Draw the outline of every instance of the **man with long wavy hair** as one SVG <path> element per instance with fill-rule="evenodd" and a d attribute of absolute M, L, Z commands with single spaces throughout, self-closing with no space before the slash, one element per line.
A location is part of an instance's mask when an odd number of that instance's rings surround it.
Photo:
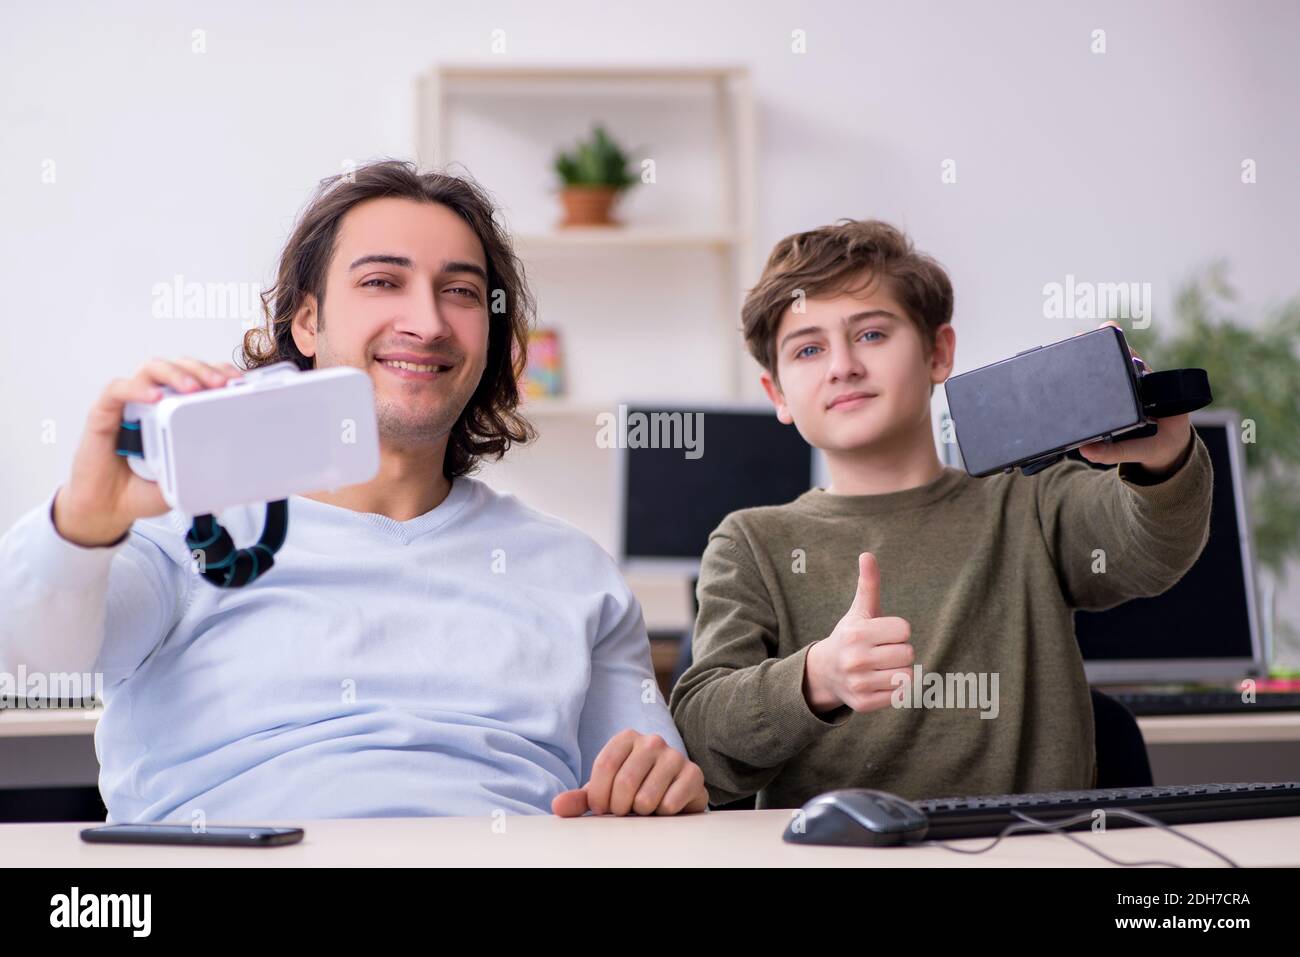
<path fill-rule="evenodd" d="M 68 482 L 0 539 L 0 667 L 103 673 L 105 709 L 97 734 L 101 790 L 112 821 L 233 820 L 517 813 L 671 814 L 704 810 L 707 798 L 700 769 L 689 761 L 653 678 L 642 612 L 611 559 L 583 534 L 469 477 L 477 462 L 533 435 L 518 411 L 518 385 L 533 307 L 522 268 L 486 194 L 470 180 L 387 160 L 324 181 L 287 240 L 274 285 L 263 295 L 267 327 L 246 334 L 241 357 L 244 370 L 287 360 L 305 369 L 345 365 L 366 371 L 374 383 L 381 447 L 380 472 L 368 483 L 290 499 L 291 531 L 270 572 L 248 589 L 214 589 L 197 580 L 183 536 L 188 523 L 112 451 L 125 402 L 157 400 L 159 385 L 186 392 L 222 386 L 242 369 L 190 359 L 154 360 L 109 385 L 92 410 Z M 221 522 L 236 537 L 255 537 L 262 511 L 252 506 L 223 512 Z"/>

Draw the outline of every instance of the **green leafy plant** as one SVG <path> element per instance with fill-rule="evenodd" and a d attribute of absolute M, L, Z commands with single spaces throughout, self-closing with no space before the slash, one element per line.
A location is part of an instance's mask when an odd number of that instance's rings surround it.
<path fill-rule="evenodd" d="M 1255 548 L 1260 562 L 1282 580 L 1287 561 L 1300 551 L 1300 356 L 1296 353 L 1300 335 L 1300 297 L 1289 300 L 1256 325 L 1246 327 L 1235 318 L 1237 295 L 1227 279 L 1227 264 L 1219 260 L 1188 281 L 1176 292 L 1173 324 L 1158 333 L 1155 322 L 1145 330 L 1125 330 L 1131 346 L 1156 368 L 1200 367 L 1207 370 L 1214 396 L 1213 408 L 1236 410 L 1243 419 L 1243 442 L 1249 478 L 1249 498 Z"/>
<path fill-rule="evenodd" d="M 579 141 L 572 151 L 562 151 L 556 155 L 553 167 L 566 186 L 609 187 L 621 191 L 639 182 L 637 178 L 628 168 L 629 162 L 627 154 L 608 134 L 602 125 L 596 124 L 589 139 Z"/>

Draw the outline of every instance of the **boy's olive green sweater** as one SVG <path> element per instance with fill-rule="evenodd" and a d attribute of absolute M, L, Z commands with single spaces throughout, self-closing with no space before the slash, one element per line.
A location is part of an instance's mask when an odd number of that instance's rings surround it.
<path fill-rule="evenodd" d="M 929 485 L 887 494 L 840 497 L 815 488 L 787 505 L 743 510 L 729 515 L 711 536 L 702 560 L 693 664 L 673 690 L 670 705 L 691 757 L 703 769 L 714 804 L 758 793 L 757 807 L 796 807 L 820 792 L 839 787 L 873 787 L 911 798 L 1088 788 L 1095 784 L 1094 729 L 1089 692 L 1073 627 L 1072 609 L 1098 610 L 1168 590 L 1194 564 L 1208 536 L 1213 471 L 1204 443 L 1193 431 L 1191 452 L 1173 475 L 1146 485 L 1142 468 L 1128 463 L 1103 472 L 1069 459 L 1028 478 L 1016 472 L 977 479 L 949 466 Z M 802 692 L 808 646 L 830 634 L 853 601 L 862 551 L 874 552 L 880 565 L 880 614 L 907 619 L 922 681 L 896 693 L 912 705 L 856 714 L 845 707 L 821 716 L 811 712 Z M 924 707 L 958 702 L 956 674 L 966 677 L 967 707 Z M 1176 642 L 1178 636 L 1153 634 L 1152 643 Z"/>

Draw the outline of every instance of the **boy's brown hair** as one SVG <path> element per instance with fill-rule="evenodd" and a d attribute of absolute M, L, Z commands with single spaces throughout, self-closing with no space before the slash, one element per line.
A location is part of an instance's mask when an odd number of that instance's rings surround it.
<path fill-rule="evenodd" d="M 787 236 L 775 246 L 756 285 L 749 291 L 742 309 L 743 334 L 749 351 L 771 376 L 776 377 L 776 337 L 782 318 L 800 293 L 807 298 L 861 291 L 882 279 L 907 312 L 907 317 L 919 327 L 927 352 L 933 348 L 936 330 L 952 319 L 953 293 L 950 279 L 936 260 L 915 250 L 910 238 L 892 225 L 877 220 L 843 219 L 834 224 Z"/>

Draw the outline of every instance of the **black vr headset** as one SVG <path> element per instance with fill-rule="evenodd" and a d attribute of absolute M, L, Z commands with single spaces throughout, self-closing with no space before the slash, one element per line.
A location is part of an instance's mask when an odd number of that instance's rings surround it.
<path fill-rule="evenodd" d="M 944 387 L 959 449 L 967 472 L 977 477 L 1018 468 L 1029 476 L 1061 460 L 1067 451 L 1090 442 L 1116 437 L 1126 439 L 1154 435 L 1158 429 L 1153 420 L 1183 414 L 1205 407 L 1212 399 L 1208 377 L 1204 369 L 1183 369 L 1151 372 L 1141 360 L 1133 356 L 1121 330 L 1109 325 L 1056 343 L 1027 350 L 1012 357 L 948 379 Z"/>

